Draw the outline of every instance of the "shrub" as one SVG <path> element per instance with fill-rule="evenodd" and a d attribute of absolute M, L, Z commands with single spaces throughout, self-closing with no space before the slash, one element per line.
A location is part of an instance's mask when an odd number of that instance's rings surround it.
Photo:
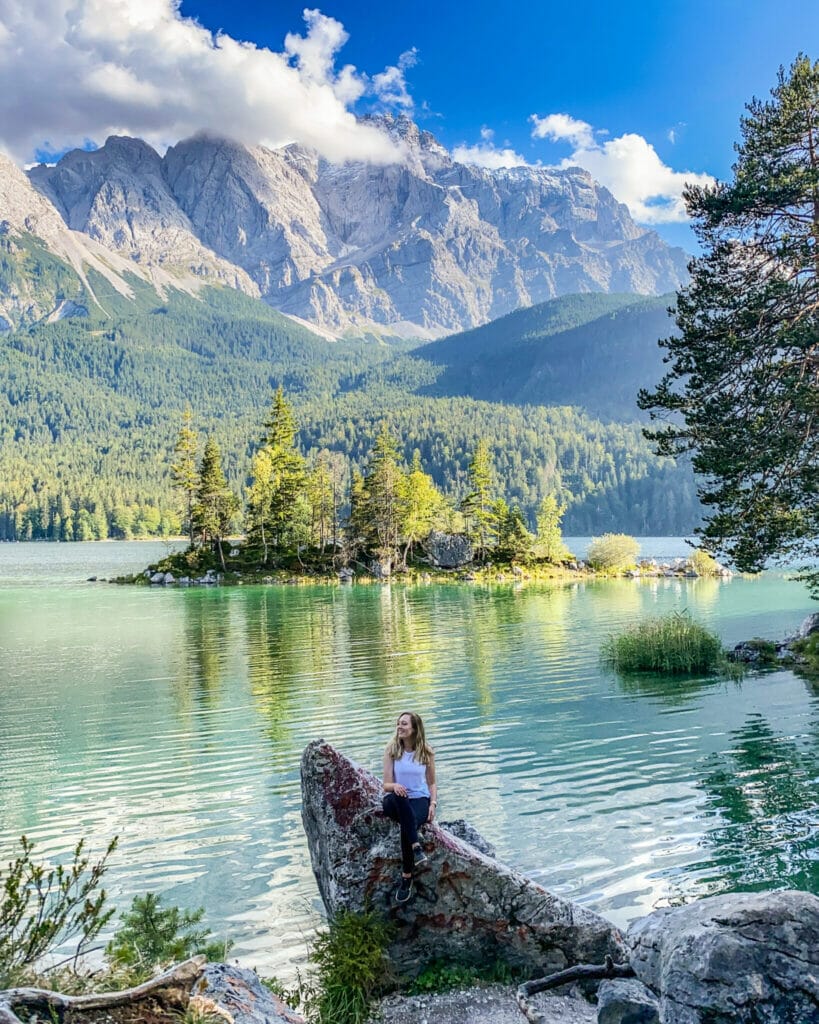
<path fill-rule="evenodd" d="M 689 560 L 692 567 L 699 576 L 715 576 L 719 575 L 720 566 L 718 562 L 710 555 L 705 551 L 701 549 L 695 549 Z"/>
<path fill-rule="evenodd" d="M 674 612 L 669 615 L 648 619 L 634 625 L 621 634 L 609 636 L 604 642 L 602 649 L 602 660 L 619 671 L 628 672 L 648 671 L 676 674 L 712 671 L 723 668 L 725 657 L 719 637 L 692 619 L 687 612 Z"/>
<path fill-rule="evenodd" d="M 410 995 L 447 992 L 455 989 L 471 987 L 481 984 L 511 984 L 519 975 L 513 968 L 501 961 L 497 961 L 487 966 L 478 967 L 470 965 L 440 961 L 435 961 L 422 970 L 409 986 L 408 991 Z"/>
<path fill-rule="evenodd" d="M 796 671 L 812 679 L 819 679 L 819 632 L 814 632 L 807 637 L 796 641 L 791 645 L 791 649 L 797 657 L 797 662 L 795 666 Z"/>
<path fill-rule="evenodd" d="M 374 912 L 355 913 L 343 911 L 334 917 L 327 932 L 318 935 L 312 945 L 309 958 L 315 969 L 315 987 L 304 994 L 308 1018 L 316 1024 L 362 1024 L 369 1016 L 374 999 L 389 988 L 395 981 L 386 953 L 393 931 L 392 927 Z"/>
<path fill-rule="evenodd" d="M 586 559 L 591 567 L 598 571 L 615 573 L 635 566 L 640 547 L 636 539 L 624 534 L 608 533 L 599 538 L 593 538 L 587 554 Z"/>
<path fill-rule="evenodd" d="M 162 907 L 160 896 L 150 892 L 143 896 L 134 897 L 130 909 L 122 916 L 121 923 L 105 950 L 113 966 L 131 968 L 148 978 L 155 968 L 184 960 L 194 955 L 203 954 L 210 960 L 223 960 L 231 943 L 214 941 L 208 928 L 197 928 L 204 914 L 204 907 L 193 911 L 182 911 L 178 906 Z"/>
<path fill-rule="evenodd" d="M 107 859 L 117 846 L 117 838 L 112 839 L 100 860 L 93 864 L 85 853 L 84 839 L 74 847 L 70 863 L 50 868 L 32 858 L 33 845 L 24 835 L 20 841 L 21 852 L 0 874 L 0 989 L 8 987 L 21 978 L 44 956 L 63 944 L 76 939 L 73 961 L 75 965 L 115 912 L 106 908 L 107 892 L 99 887 L 106 868 Z"/>

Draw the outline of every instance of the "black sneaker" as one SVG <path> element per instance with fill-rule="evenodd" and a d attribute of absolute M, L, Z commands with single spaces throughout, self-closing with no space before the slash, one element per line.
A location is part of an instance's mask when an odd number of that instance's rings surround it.
<path fill-rule="evenodd" d="M 420 845 L 413 846 L 414 864 L 416 867 L 424 864 L 429 861 L 429 857 Z"/>
<path fill-rule="evenodd" d="M 395 893 L 395 899 L 397 903 L 404 904 L 408 902 L 412 894 L 412 879 L 402 877 L 401 881 Z"/>

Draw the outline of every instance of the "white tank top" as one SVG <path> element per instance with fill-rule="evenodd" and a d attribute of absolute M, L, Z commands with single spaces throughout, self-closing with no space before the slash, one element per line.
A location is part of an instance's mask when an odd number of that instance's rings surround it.
<path fill-rule="evenodd" d="M 401 758 L 394 760 L 394 781 L 407 789 L 409 798 L 419 798 L 424 797 L 429 798 L 430 792 L 426 780 L 426 765 L 415 762 L 414 751 L 404 751 Z"/>

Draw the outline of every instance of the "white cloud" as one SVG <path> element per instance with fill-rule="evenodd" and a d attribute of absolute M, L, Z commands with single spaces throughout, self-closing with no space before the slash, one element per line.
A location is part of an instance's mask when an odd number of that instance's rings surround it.
<path fill-rule="evenodd" d="M 685 171 L 679 173 L 663 163 L 653 146 L 638 134 L 630 133 L 605 141 L 598 141 L 595 136 L 604 134 L 585 122 L 576 120 L 565 114 L 553 114 L 543 118 L 531 115 L 532 137 L 569 142 L 573 147 L 572 155 L 561 162 L 560 167 L 579 166 L 590 172 L 595 179 L 610 190 L 617 199 L 627 205 L 633 217 L 641 223 L 650 224 L 682 222 L 688 220 L 681 194 L 686 183 L 702 185 L 713 183 L 713 178 L 706 174 Z"/>
<path fill-rule="evenodd" d="M 211 32 L 181 14 L 176 0 L 0 0 L 0 38 L 4 47 L 0 64 L 0 145 L 23 163 L 39 148 L 62 149 L 92 139 L 100 144 L 111 133 L 134 134 L 161 148 L 199 130 L 227 134 L 250 144 L 260 143 L 274 147 L 299 141 L 337 162 L 350 159 L 388 162 L 401 158 L 400 148 L 372 125 L 358 123 L 349 107 L 364 94 L 375 90 L 382 102 L 411 107 L 403 72 L 416 57 L 412 50 L 381 75 L 397 74 L 390 90 L 351 65 L 335 70 L 336 55 L 348 37 L 341 23 L 312 9 L 305 10 L 306 34 L 288 33 L 281 53 Z"/>
<path fill-rule="evenodd" d="M 410 110 L 414 104 L 408 90 L 405 78 L 405 71 L 417 64 L 417 50 L 413 48 L 400 55 L 397 66 L 388 66 L 382 73 L 376 74 L 373 78 L 373 87 L 376 95 L 381 102 L 388 105 L 401 107 L 405 110 Z"/>
<path fill-rule="evenodd" d="M 498 148 L 494 142 L 494 132 L 490 127 L 483 125 L 480 131 L 481 143 L 472 146 L 460 145 L 455 147 L 452 152 L 452 157 L 455 162 L 474 165 L 492 170 L 510 167 L 527 166 L 527 161 L 510 147 Z"/>
<path fill-rule="evenodd" d="M 587 148 L 594 145 L 594 136 L 592 126 L 585 122 L 574 118 L 567 114 L 555 113 L 542 118 L 532 113 L 529 119 L 533 126 L 532 133 L 532 138 L 549 139 L 555 141 L 567 141 L 577 148 Z"/>
<path fill-rule="evenodd" d="M 511 148 L 498 148 L 490 142 L 469 146 L 461 145 L 455 147 L 452 152 L 452 159 L 459 163 L 470 164 L 492 170 L 496 169 L 523 166 L 527 166 L 527 161 Z"/>

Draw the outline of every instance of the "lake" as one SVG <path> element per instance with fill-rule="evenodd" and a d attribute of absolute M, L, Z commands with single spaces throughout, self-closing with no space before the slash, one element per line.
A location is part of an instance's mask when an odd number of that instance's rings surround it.
<path fill-rule="evenodd" d="M 438 760 L 441 818 L 466 817 L 497 847 L 498 855 L 552 889 L 624 924 L 659 905 L 725 890 L 787 886 L 819 890 L 819 688 L 787 671 L 748 676 L 739 683 L 718 679 L 620 678 L 599 666 L 599 644 L 608 633 L 651 613 L 688 609 L 731 644 L 758 634 L 775 640 L 794 630 L 815 607 L 803 586 L 775 572 L 755 579 L 635 580 L 558 584 L 260 587 L 191 590 L 118 587 L 85 579 L 137 570 L 166 552 L 165 544 L 0 544 L 0 861 L 7 862 L 20 834 L 28 834 L 42 855 L 58 858 L 83 835 L 97 853 L 115 833 L 121 842 L 110 864 L 106 885 L 119 909 L 149 889 L 184 907 L 206 906 L 209 926 L 236 941 L 233 953 L 243 964 L 289 979 L 321 915 L 300 820 L 299 760 L 304 744 L 320 735 L 375 771 L 398 713 L 408 707 L 423 714 Z M 671 556 L 687 551 L 677 539 L 643 540 L 643 554 Z"/>

